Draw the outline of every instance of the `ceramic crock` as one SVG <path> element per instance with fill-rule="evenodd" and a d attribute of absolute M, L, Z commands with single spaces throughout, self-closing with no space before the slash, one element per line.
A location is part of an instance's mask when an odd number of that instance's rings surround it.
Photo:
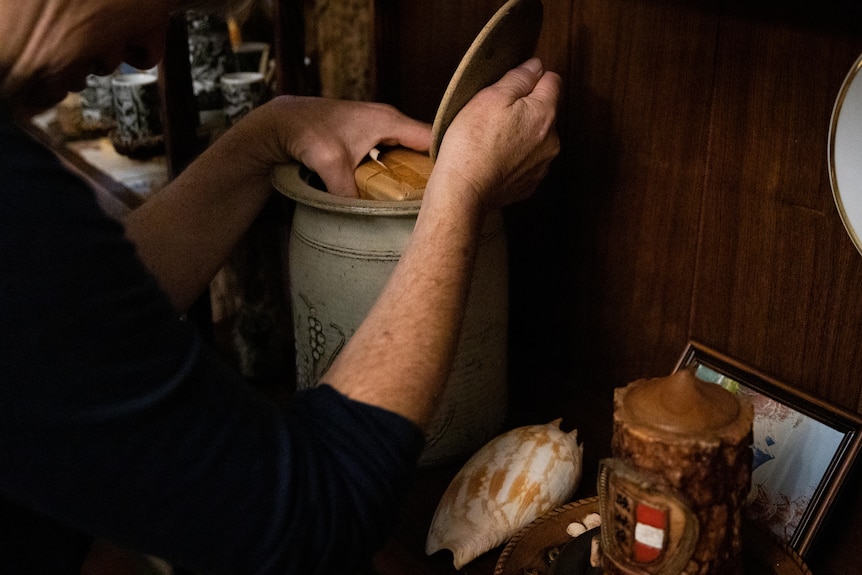
<path fill-rule="evenodd" d="M 367 314 L 393 270 L 413 230 L 422 200 L 386 201 L 345 198 L 328 194 L 315 185 L 313 176 L 301 165 L 291 164 L 276 168 L 272 179 L 276 189 L 295 201 L 291 224 L 282 241 L 286 243 L 285 284 L 293 315 L 296 345 L 297 387 L 301 389 L 316 385 Z M 433 465 L 471 454 L 500 432 L 507 406 L 506 368 L 508 307 L 508 271 L 506 238 L 502 215 L 498 212 L 489 217 L 483 230 L 466 310 L 453 368 L 438 412 L 429 430 L 420 465 Z"/>

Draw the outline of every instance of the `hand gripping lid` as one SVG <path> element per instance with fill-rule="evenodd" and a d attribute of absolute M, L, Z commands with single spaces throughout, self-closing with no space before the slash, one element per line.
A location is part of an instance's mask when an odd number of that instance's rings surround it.
<path fill-rule="evenodd" d="M 541 0 L 508 0 L 492 17 L 474 40 L 458 66 L 445 92 L 433 123 L 430 156 L 435 160 L 446 131 L 457 114 L 477 92 L 499 80 L 505 73 L 533 56 L 541 29 L 543 17 L 543 6 Z"/>

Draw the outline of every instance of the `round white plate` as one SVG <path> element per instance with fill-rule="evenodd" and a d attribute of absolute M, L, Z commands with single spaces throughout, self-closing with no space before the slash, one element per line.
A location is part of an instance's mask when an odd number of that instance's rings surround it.
<path fill-rule="evenodd" d="M 862 55 L 855 62 L 844 81 L 834 107 L 829 130 L 829 174 L 834 198 L 844 225 L 858 251 L 862 254 L 862 72 Z"/>

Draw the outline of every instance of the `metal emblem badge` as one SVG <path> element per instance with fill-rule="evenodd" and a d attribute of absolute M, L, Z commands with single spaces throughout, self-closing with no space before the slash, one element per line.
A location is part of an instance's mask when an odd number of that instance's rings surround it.
<path fill-rule="evenodd" d="M 602 552 L 605 559 L 626 572 L 635 575 L 677 575 L 685 568 L 696 546 L 699 532 L 698 520 L 686 502 L 660 477 L 639 470 L 618 459 L 605 459 L 601 461 L 598 486 L 600 505 L 600 513 L 603 519 L 602 538 Z"/>

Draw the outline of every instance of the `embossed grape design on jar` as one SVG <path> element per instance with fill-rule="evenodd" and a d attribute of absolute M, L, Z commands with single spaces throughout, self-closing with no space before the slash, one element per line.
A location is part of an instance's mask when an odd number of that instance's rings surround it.
<path fill-rule="evenodd" d="M 285 288 L 292 310 L 295 336 L 297 385 L 301 390 L 318 384 L 337 355 L 368 313 L 395 267 L 415 225 L 422 200 L 386 201 L 338 197 L 322 191 L 314 176 L 297 163 L 276 168 L 272 179 L 276 189 L 295 202 L 291 224 L 282 241 L 286 245 Z M 508 255 L 502 214 L 498 212 L 488 217 L 483 230 L 455 360 L 439 410 L 426 437 L 426 446 L 420 459 L 420 465 L 434 465 L 471 454 L 500 432 L 507 408 Z"/>

